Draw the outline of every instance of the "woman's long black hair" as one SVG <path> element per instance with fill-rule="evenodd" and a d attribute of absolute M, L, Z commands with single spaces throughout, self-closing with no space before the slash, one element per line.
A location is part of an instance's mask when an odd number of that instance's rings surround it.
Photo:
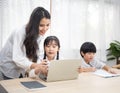
<path fill-rule="evenodd" d="M 49 45 L 49 43 L 55 41 L 55 42 L 58 47 L 59 48 L 60 48 L 60 44 L 59 39 L 55 36 L 49 36 L 45 39 L 44 44 L 44 55 L 43 59 L 46 59 L 46 55 L 45 46 Z M 59 60 L 59 51 L 57 51 L 57 55 L 56 60 Z"/>
<path fill-rule="evenodd" d="M 33 61 L 34 62 L 36 62 L 38 57 L 37 55 L 37 51 L 39 48 L 38 49 L 37 39 L 39 35 L 39 24 L 42 18 L 45 18 L 50 19 L 50 15 L 48 11 L 42 7 L 38 7 L 34 9 L 30 17 L 30 19 L 26 27 L 26 34 L 25 38 L 24 43 L 26 49 L 26 53 L 27 57 Z"/>

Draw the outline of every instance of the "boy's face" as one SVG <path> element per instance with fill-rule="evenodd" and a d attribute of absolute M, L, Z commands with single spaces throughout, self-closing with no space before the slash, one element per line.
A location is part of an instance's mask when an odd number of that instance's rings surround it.
<path fill-rule="evenodd" d="M 84 54 L 85 53 L 81 52 L 82 55 L 85 61 L 85 62 L 89 63 L 90 62 L 94 59 L 95 53 L 91 52 L 88 52 Z"/>

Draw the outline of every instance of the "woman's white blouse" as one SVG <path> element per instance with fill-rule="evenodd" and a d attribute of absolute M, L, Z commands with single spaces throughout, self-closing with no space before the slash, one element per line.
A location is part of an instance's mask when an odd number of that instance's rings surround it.
<path fill-rule="evenodd" d="M 22 28 L 13 32 L 7 41 L 4 47 L 3 48 L 0 52 L 0 69 L 5 75 L 10 77 L 13 78 L 19 77 L 19 74 L 22 73 L 24 74 L 26 72 L 24 71 L 30 69 L 30 67 L 33 62 L 26 57 L 26 53 L 25 46 L 23 44 L 25 37 L 26 34 L 25 27 L 24 25 Z M 42 38 L 40 38 L 42 37 L 38 38 L 38 42 L 40 45 L 40 42 Z M 39 50 L 38 53 L 40 56 Z"/>

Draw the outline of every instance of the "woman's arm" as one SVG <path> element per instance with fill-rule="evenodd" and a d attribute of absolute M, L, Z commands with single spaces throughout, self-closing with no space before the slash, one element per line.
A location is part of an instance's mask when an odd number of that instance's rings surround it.
<path fill-rule="evenodd" d="M 45 75 L 47 74 L 48 67 L 47 62 L 43 61 L 40 63 L 35 63 L 31 65 L 31 70 L 29 72 L 29 77 L 36 77 L 41 73 Z"/>

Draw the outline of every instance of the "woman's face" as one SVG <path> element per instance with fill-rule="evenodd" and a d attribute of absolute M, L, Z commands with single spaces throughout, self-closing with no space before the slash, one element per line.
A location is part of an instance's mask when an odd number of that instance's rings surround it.
<path fill-rule="evenodd" d="M 55 41 L 53 41 L 51 42 L 43 48 L 45 48 L 46 55 L 49 61 L 50 60 L 54 60 L 55 56 L 56 56 L 58 51 L 59 51 L 59 48 Z"/>
<path fill-rule="evenodd" d="M 50 19 L 44 18 L 40 21 L 39 28 L 39 33 L 40 35 L 44 35 L 49 28 L 50 24 Z"/>

